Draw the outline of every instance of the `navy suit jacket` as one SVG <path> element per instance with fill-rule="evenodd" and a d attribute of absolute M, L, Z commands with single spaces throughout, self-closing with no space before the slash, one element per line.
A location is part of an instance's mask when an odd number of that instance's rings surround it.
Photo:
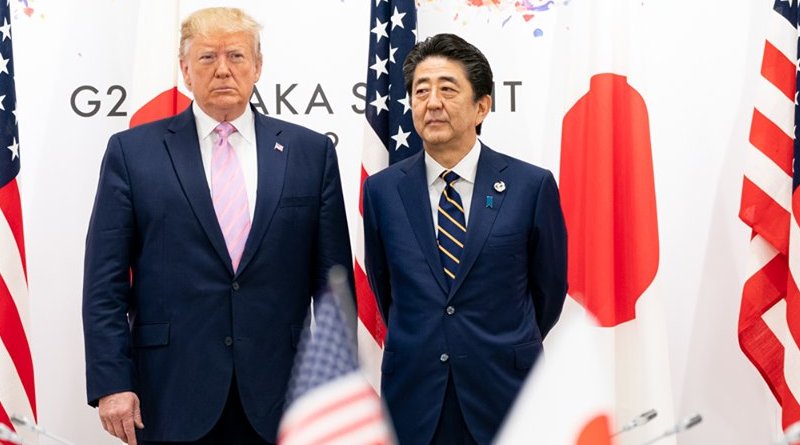
<path fill-rule="evenodd" d="M 203 168 L 192 107 L 177 116 L 112 135 L 102 165 L 97 194 L 86 243 L 83 309 L 88 401 L 95 406 L 102 395 L 131 390 L 139 395 L 145 429 L 137 433 L 141 439 L 153 441 L 188 441 L 198 439 L 212 428 L 224 407 L 234 372 L 244 410 L 259 435 L 274 443 L 297 344 L 311 299 L 325 287 L 328 270 L 334 265 L 352 266 L 347 225 L 335 150 L 329 138 L 310 130 L 255 113 L 258 168 L 258 186 L 254 217 L 238 271 L 234 270 L 216 217 Z"/>
<path fill-rule="evenodd" d="M 422 152 L 369 177 L 364 186 L 365 263 L 371 285 L 388 328 L 382 367 L 382 393 L 392 417 L 400 444 L 429 444 L 437 425 L 449 373 L 451 373 L 464 417 L 472 435 L 481 445 L 490 443 L 542 348 L 542 339 L 558 320 L 566 293 L 566 233 L 556 184 L 551 172 L 482 147 L 476 176 L 464 251 L 456 279 L 448 293 L 438 251 Z M 497 191 L 494 183 L 504 182 L 505 191 Z"/>

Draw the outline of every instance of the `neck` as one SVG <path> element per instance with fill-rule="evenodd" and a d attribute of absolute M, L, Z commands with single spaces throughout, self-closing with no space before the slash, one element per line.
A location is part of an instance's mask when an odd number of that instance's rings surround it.
<path fill-rule="evenodd" d="M 462 147 L 444 147 L 426 144 L 423 144 L 426 154 L 432 158 L 443 167 L 447 169 L 451 169 L 457 165 L 470 151 L 474 145 L 475 141 L 474 139 L 469 145 Z"/>
<path fill-rule="evenodd" d="M 230 109 L 220 110 L 207 110 L 200 106 L 201 109 L 210 117 L 219 122 L 231 122 L 244 114 L 246 107 L 244 108 L 234 110 Z"/>

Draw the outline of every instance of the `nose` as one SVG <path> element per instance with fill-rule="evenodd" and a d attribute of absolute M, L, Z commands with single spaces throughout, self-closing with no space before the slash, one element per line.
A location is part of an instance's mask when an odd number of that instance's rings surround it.
<path fill-rule="evenodd" d="M 225 57 L 220 57 L 218 59 L 215 71 L 215 77 L 219 77 L 224 78 L 230 76 L 230 70 L 227 64 L 227 61 Z"/>
<path fill-rule="evenodd" d="M 440 97 L 439 91 L 436 89 L 432 89 L 428 98 L 427 103 L 427 109 L 437 109 L 442 107 L 442 101 Z"/>

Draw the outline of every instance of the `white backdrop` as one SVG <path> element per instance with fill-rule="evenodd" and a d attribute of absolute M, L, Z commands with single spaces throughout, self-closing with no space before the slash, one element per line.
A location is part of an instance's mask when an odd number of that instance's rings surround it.
<path fill-rule="evenodd" d="M 771 0 L 732 0 L 725 2 L 678 2 L 662 0 L 625 1 L 638 8 L 631 29 L 632 61 L 637 73 L 628 80 L 645 98 L 650 116 L 661 253 L 658 274 L 637 308 L 645 312 L 651 304 L 663 313 L 665 344 L 658 353 L 670 359 L 664 373 L 669 376 L 675 418 L 700 411 L 705 423 L 678 439 L 679 444 L 768 444 L 777 434 L 777 407 L 762 380 L 737 347 L 737 319 L 750 233 L 737 218 L 743 161 L 764 34 L 761 23 L 771 7 Z M 155 62 L 134 57 L 140 26 L 137 12 L 144 3 L 157 10 L 173 2 L 138 0 L 28 0 L 29 14 L 15 1 L 14 44 L 22 165 L 20 178 L 28 255 L 33 350 L 40 424 L 80 444 L 116 443 L 100 427 L 95 411 L 86 406 L 80 309 L 84 237 L 94 195 L 101 157 L 110 134 L 129 127 L 134 65 Z M 232 5 L 244 8 L 264 25 L 262 40 L 265 64 L 258 88 L 271 115 L 335 134 L 352 233 L 357 211 L 363 117 L 352 109 L 365 106 L 352 89 L 365 79 L 370 0 L 216 1 L 179 1 L 179 16 L 208 5 Z M 580 93 L 565 87 L 572 67 L 583 65 L 563 42 L 581 31 L 569 27 L 568 15 L 592 5 L 592 0 L 532 1 L 550 7 L 526 21 L 509 0 L 490 8 L 469 0 L 421 0 L 419 36 L 445 31 L 458 33 L 482 49 L 494 67 L 496 83 L 496 110 L 488 119 L 481 139 L 493 148 L 551 169 L 558 178 L 561 118 Z M 86 84 L 100 92 L 81 91 L 74 104 L 82 114 L 92 110 L 91 100 L 101 101 L 97 115 L 79 116 L 71 105 L 73 92 Z M 299 114 L 291 114 L 285 104 L 277 115 L 276 88 L 286 91 L 293 84 L 298 84 L 286 98 Z M 304 113 L 319 83 L 332 111 L 319 105 Z M 114 84 L 128 93 L 118 110 L 128 116 L 106 116 L 122 97 L 120 88 L 107 92 Z M 565 317 L 580 311 L 569 299 Z M 502 82 L 516 82 L 513 109 L 511 88 Z"/>

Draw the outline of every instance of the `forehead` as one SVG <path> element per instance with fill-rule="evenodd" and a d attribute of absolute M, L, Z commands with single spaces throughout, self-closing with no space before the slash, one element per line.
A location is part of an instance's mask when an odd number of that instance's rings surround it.
<path fill-rule="evenodd" d="M 428 81 L 454 80 L 459 83 L 468 83 L 465 68 L 461 62 L 438 56 L 433 56 L 424 59 L 417 64 L 414 72 L 413 83 Z"/>
<path fill-rule="evenodd" d="M 190 50 L 206 50 L 218 48 L 231 48 L 252 49 L 254 46 L 253 36 L 247 32 L 241 31 L 239 32 L 212 32 L 207 34 L 194 36 L 190 42 Z"/>

